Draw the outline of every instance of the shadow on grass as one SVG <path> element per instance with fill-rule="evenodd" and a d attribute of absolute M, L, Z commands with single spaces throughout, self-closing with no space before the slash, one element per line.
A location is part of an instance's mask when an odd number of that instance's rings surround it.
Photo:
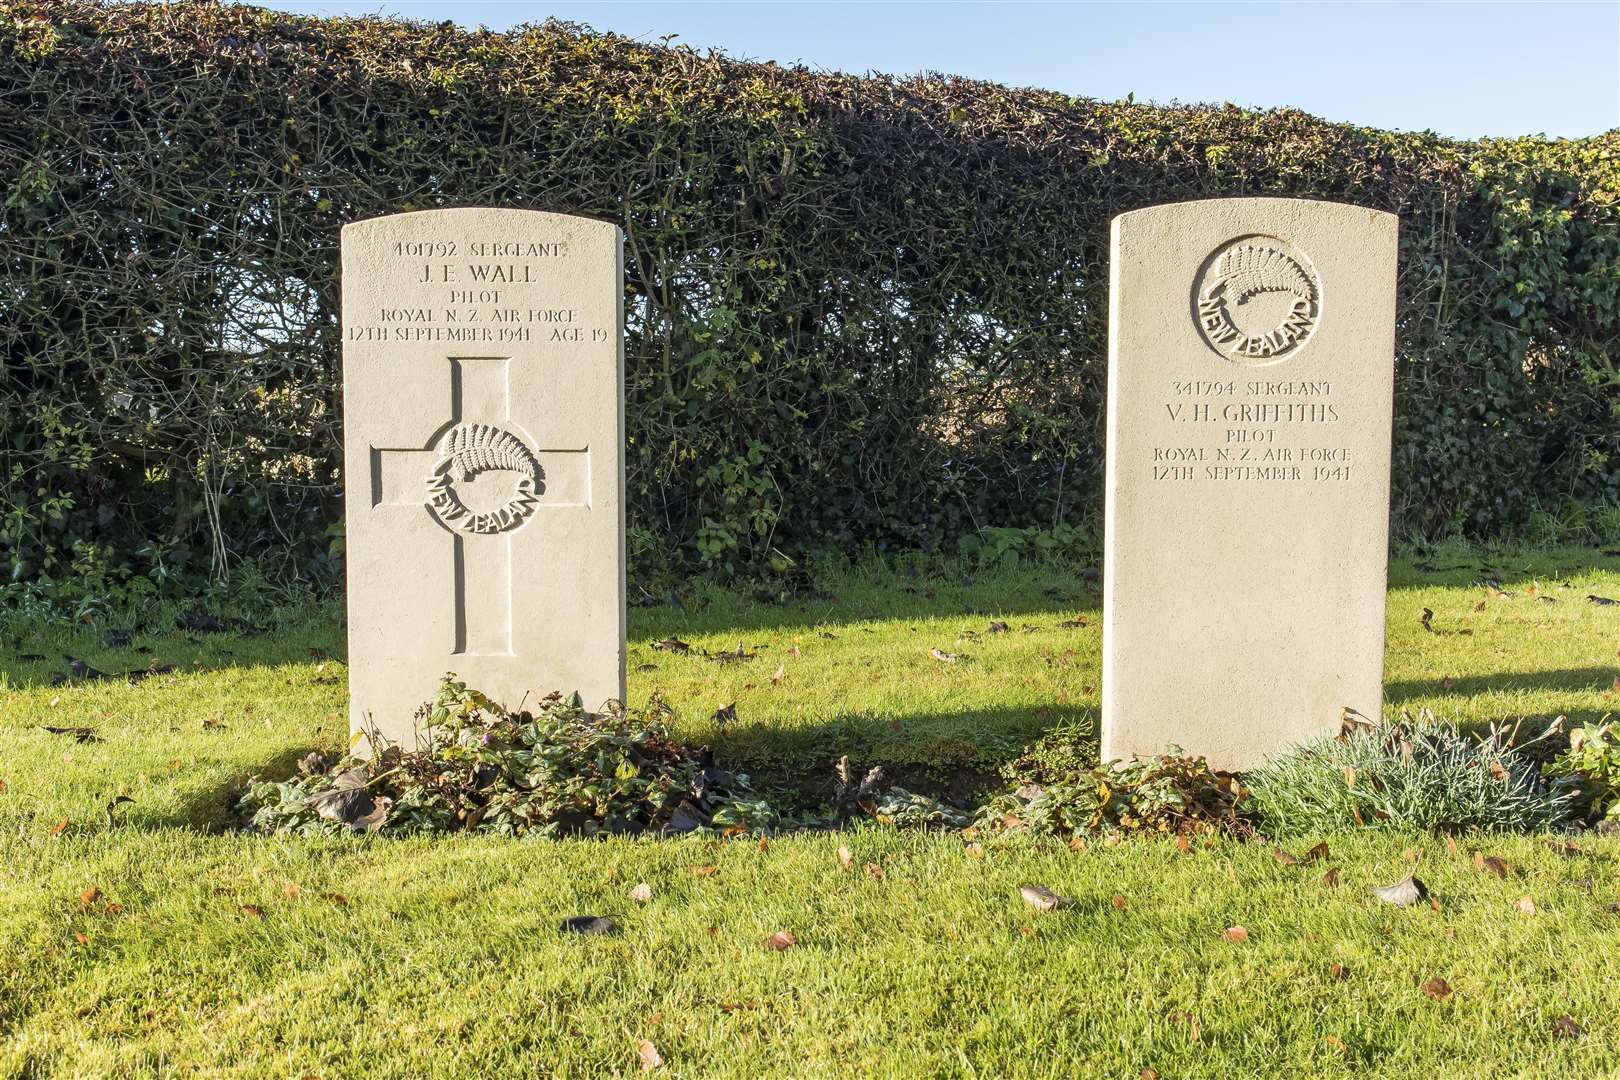
<path fill-rule="evenodd" d="M 1385 690 L 1386 704 L 1395 707 L 1415 699 L 1452 696 L 1464 699 L 1494 693 L 1555 692 L 1592 692 L 1611 689 L 1617 670 L 1612 667 L 1582 667 L 1523 672 L 1505 672 L 1434 679 L 1406 680 L 1387 683 Z"/>

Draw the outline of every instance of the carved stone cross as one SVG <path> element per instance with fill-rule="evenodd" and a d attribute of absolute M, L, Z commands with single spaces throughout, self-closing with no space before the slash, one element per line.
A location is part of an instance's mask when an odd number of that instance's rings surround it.
<path fill-rule="evenodd" d="M 449 420 L 426 440 L 426 448 L 371 448 L 373 505 L 421 506 L 453 535 L 455 625 L 453 655 L 499 656 L 512 655 L 512 532 L 523 527 L 535 511 L 582 505 L 546 498 L 546 475 L 529 436 L 511 416 L 509 377 L 510 357 L 451 357 Z M 581 445 L 538 451 L 557 473 L 588 474 L 588 449 Z M 577 488 L 580 484 L 564 484 L 559 476 L 559 489 Z"/>

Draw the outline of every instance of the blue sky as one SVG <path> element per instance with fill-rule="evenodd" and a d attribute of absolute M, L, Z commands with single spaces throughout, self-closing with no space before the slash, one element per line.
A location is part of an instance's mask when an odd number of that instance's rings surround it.
<path fill-rule="evenodd" d="M 392 14 L 501 29 L 554 16 L 650 41 L 671 33 L 693 48 L 718 48 L 735 57 L 798 63 L 824 69 L 897 74 L 937 71 L 1106 99 L 1231 102 L 1248 106 L 1294 106 L 1328 119 L 1402 130 L 1428 129 L 1463 138 L 1533 134 L 1578 137 L 1620 126 L 1620 0 L 1521 2 L 1350 2 L 1196 3 L 1025 2 L 1021 0 L 764 2 L 760 0 L 544 3 L 533 0 L 259 0 L 265 7 L 319 14 Z"/>

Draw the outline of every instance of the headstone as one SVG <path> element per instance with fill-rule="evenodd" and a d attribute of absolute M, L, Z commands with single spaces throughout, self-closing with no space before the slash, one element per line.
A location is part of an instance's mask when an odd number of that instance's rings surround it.
<path fill-rule="evenodd" d="M 1371 721 L 1381 713 L 1392 413 L 1397 221 L 1395 215 L 1342 204 L 1269 197 L 1184 202 L 1121 214 L 1112 224 L 1101 750 L 1106 759 L 1161 753 L 1174 744 L 1224 770 L 1247 768 L 1288 745 L 1340 729 L 1346 708 Z"/>
<path fill-rule="evenodd" d="M 624 695 L 625 649 L 622 291 L 622 239 L 616 225 L 572 216 L 514 209 L 448 209 L 397 214 L 349 224 L 341 235 L 350 715 L 352 730 L 414 747 L 414 714 L 450 670 L 509 708 L 537 693 L 578 691 L 589 707 Z"/>

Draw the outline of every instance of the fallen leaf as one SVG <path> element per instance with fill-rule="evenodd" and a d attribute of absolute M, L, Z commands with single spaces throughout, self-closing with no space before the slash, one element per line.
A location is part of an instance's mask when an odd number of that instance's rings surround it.
<path fill-rule="evenodd" d="M 1450 855 L 1456 858 L 1460 853 L 1459 848 L 1454 837 L 1449 833 L 1445 833 L 1445 839 Z"/>
<path fill-rule="evenodd" d="M 40 725 L 41 729 L 52 734 L 72 736 L 77 743 L 91 743 L 103 741 L 94 728 L 86 726 L 64 726 Z"/>
<path fill-rule="evenodd" d="M 301 894 L 301 888 L 298 884 L 290 882 L 284 885 L 283 891 L 285 896 L 289 898 L 295 898 Z"/>
<path fill-rule="evenodd" d="M 1557 853 L 1570 858 L 1581 856 L 1587 854 L 1582 848 L 1572 842 L 1552 840 L 1547 842 L 1550 849 Z M 3 784 L 0 784 L 0 794 L 4 791 Z"/>
<path fill-rule="evenodd" d="M 1586 599 L 1594 605 L 1603 606 L 1609 606 L 1620 605 L 1620 600 L 1613 599 L 1589 594 Z"/>
<path fill-rule="evenodd" d="M 1353 789 L 1356 784 L 1356 770 L 1351 766 L 1345 766 L 1343 772 L 1344 777 L 1347 788 Z"/>
<path fill-rule="evenodd" d="M 1424 994 L 1437 1001 L 1444 1001 L 1452 997 L 1453 991 L 1449 983 L 1444 979 L 1437 976 L 1432 977 L 1422 984 L 1421 990 Z"/>
<path fill-rule="evenodd" d="M 1230 858 L 1223 860 L 1224 868 L 1224 872 L 1233 885 L 1239 884 L 1239 880 L 1233 861 Z"/>
<path fill-rule="evenodd" d="M 1341 1053 L 1345 1052 L 1347 1048 L 1345 1044 L 1339 1039 L 1332 1035 L 1324 1035 L 1324 1041 L 1332 1048 Z"/>
<path fill-rule="evenodd" d="M 1494 875 L 1502 879 L 1508 878 L 1511 872 L 1504 860 L 1495 856 L 1486 856 L 1476 850 L 1474 857 L 1474 865 L 1480 870 Z"/>
<path fill-rule="evenodd" d="M 1035 884 L 1024 884 L 1019 887 L 1020 894 L 1026 903 L 1039 911 L 1048 912 L 1064 907 L 1072 906 L 1074 901 L 1057 893 L 1043 885 Z"/>
<path fill-rule="evenodd" d="M 1409 876 L 1390 886 L 1373 889 L 1374 895 L 1381 900 L 1402 908 L 1412 905 L 1428 897 L 1427 887 L 1413 875 Z"/>
<path fill-rule="evenodd" d="M 737 718 L 736 703 L 734 702 L 716 710 L 712 715 L 711 720 L 718 725 L 723 726 L 728 723 L 735 722 Z"/>
<path fill-rule="evenodd" d="M 1074 852 L 1084 852 L 1088 850 L 1088 842 L 1084 836 L 1076 835 L 1070 838 L 1068 845 L 1069 849 Z"/>
<path fill-rule="evenodd" d="M 1239 926 L 1231 926 L 1224 930 L 1221 935 L 1222 939 L 1231 942 L 1246 942 L 1249 937 L 1249 933 L 1246 928 Z"/>
<path fill-rule="evenodd" d="M 1158 1072 L 1151 1068 L 1143 1068 L 1139 1074 L 1138 1080 L 1160 1080 L 1160 1076 Z"/>
<path fill-rule="evenodd" d="M 84 933 L 75 931 L 73 935 L 75 941 L 81 945 L 87 945 L 89 939 Z"/>
<path fill-rule="evenodd" d="M 81 911 L 86 910 L 102 895 L 101 889 L 97 886 L 92 885 L 85 889 L 80 895 L 79 902 Z"/>
<path fill-rule="evenodd" d="M 1510 773 L 1499 761 L 1494 759 L 1489 762 L 1489 771 L 1492 777 L 1499 782 L 1507 782 L 1510 778 Z"/>
<path fill-rule="evenodd" d="M 1530 915 L 1534 915 L 1538 912 L 1532 897 L 1525 895 L 1517 899 L 1514 903 L 1514 909 L 1521 914 Z"/>
<path fill-rule="evenodd" d="M 262 919 L 266 916 L 263 909 L 256 905 L 252 904 L 243 904 L 240 909 L 243 914 L 253 918 Z"/>
<path fill-rule="evenodd" d="M 778 931 L 767 937 L 763 943 L 765 948 L 776 951 L 784 951 L 796 946 L 796 939 L 792 933 L 787 931 Z"/>
<path fill-rule="evenodd" d="M 853 854 L 850 848 L 846 845 L 840 844 L 837 850 L 838 861 L 843 869 L 847 870 L 851 869 L 853 861 Z"/>
<path fill-rule="evenodd" d="M 1479 600 L 1474 606 L 1473 610 L 1476 612 L 1483 612 L 1486 608 L 1486 602 L 1483 600 Z"/>
<path fill-rule="evenodd" d="M 628 894 L 630 899 L 638 904 L 645 904 L 649 902 L 652 897 L 652 890 L 649 884 L 642 882 L 633 887 Z"/>
<path fill-rule="evenodd" d="M 957 662 L 958 656 L 955 654 L 947 653 L 937 648 L 930 648 L 929 655 L 937 661 L 944 663 L 953 663 Z"/>
<path fill-rule="evenodd" d="M 1280 863 L 1286 866 L 1297 866 L 1301 864 L 1301 860 L 1280 847 L 1273 847 L 1272 852 L 1275 859 Z"/>
<path fill-rule="evenodd" d="M 1339 882 L 1340 870 L 1336 867 L 1331 867 L 1323 875 L 1321 881 L 1323 885 L 1329 888 L 1336 888 Z"/>
<path fill-rule="evenodd" d="M 347 907 L 349 904 L 349 898 L 342 894 L 332 893 L 325 893 L 322 898 L 339 907 Z"/>
<path fill-rule="evenodd" d="M 1083 628 L 1088 625 L 1088 621 L 1083 615 L 1060 622 L 1059 626 L 1066 629 Z"/>
<path fill-rule="evenodd" d="M 665 651 L 678 654 L 685 654 L 691 651 L 690 644 L 673 637 L 668 637 L 651 645 L 654 650 Z"/>
<path fill-rule="evenodd" d="M 972 841 L 967 843 L 964 848 L 965 853 L 970 857 L 979 858 L 983 857 L 984 851 L 982 844 L 976 841 Z"/>
<path fill-rule="evenodd" d="M 1415 862 L 1420 860 L 1421 856 L 1421 852 L 1414 848 L 1408 847 L 1402 851 L 1401 856 L 1403 860 L 1410 862 Z"/>
<path fill-rule="evenodd" d="M 64 819 L 53 826 L 50 832 L 50 837 L 57 837 L 64 833 L 70 827 L 71 821 Z"/>
<path fill-rule="evenodd" d="M 617 925 L 611 918 L 600 916 L 578 915 L 563 919 L 559 926 L 560 932 L 581 935 L 610 935 L 617 931 Z"/>
<path fill-rule="evenodd" d="M 1127 905 L 1126 898 L 1122 895 L 1116 894 L 1112 899 L 1112 904 L 1115 910 L 1122 911 L 1126 909 Z"/>
<path fill-rule="evenodd" d="M 638 1043 L 638 1054 L 642 1071 L 651 1071 L 662 1067 L 664 1062 L 656 1046 L 650 1041 L 642 1038 Z"/>
<path fill-rule="evenodd" d="M 1343 965 L 1339 963 L 1332 963 L 1329 968 L 1329 974 L 1333 979 L 1343 981 L 1349 977 L 1349 970 Z"/>
<path fill-rule="evenodd" d="M 780 685 L 785 677 L 785 664 L 780 664 L 771 677 L 771 683 L 774 685 Z"/>
<path fill-rule="evenodd" d="M 691 871 L 695 876 L 702 877 L 710 877 L 715 875 L 718 871 L 718 867 L 713 865 L 692 866 Z"/>
<path fill-rule="evenodd" d="M 1321 861 L 1325 861 L 1329 858 L 1330 852 L 1329 846 L 1325 840 L 1319 843 L 1307 851 L 1303 858 L 1306 863 Z"/>
<path fill-rule="evenodd" d="M 1582 1037 L 1586 1032 L 1585 1028 L 1566 1014 L 1554 1022 L 1551 1029 L 1554 1036 L 1567 1039 L 1574 1039 Z"/>
<path fill-rule="evenodd" d="M 1434 616 L 1433 610 L 1426 607 L 1421 611 L 1420 622 L 1426 632 L 1433 633 L 1432 620 Z"/>
<path fill-rule="evenodd" d="M 884 872 L 880 866 L 874 862 L 867 862 L 864 867 L 866 874 L 875 880 L 880 881 L 884 879 Z"/>
<path fill-rule="evenodd" d="M 997 620 L 990 622 L 986 632 L 993 634 L 1004 633 L 1009 631 L 1009 625 L 1004 621 Z"/>
<path fill-rule="evenodd" d="M 123 913 L 124 908 L 121 904 L 114 902 L 108 902 L 104 908 L 106 914 L 115 916 Z"/>

